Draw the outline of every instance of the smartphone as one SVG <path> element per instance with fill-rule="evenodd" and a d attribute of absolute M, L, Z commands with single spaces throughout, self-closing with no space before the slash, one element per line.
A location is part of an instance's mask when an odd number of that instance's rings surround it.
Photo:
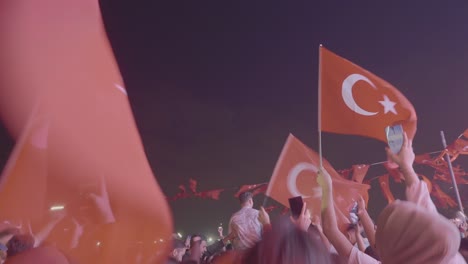
<path fill-rule="evenodd" d="M 359 219 L 358 215 L 357 217 L 358 209 L 358 203 L 356 202 L 354 202 L 352 208 L 350 210 L 350 223 L 351 221 L 352 225 L 356 225 L 358 223 Z"/>
<path fill-rule="evenodd" d="M 288 199 L 290 207 L 291 213 L 294 219 L 297 219 L 301 214 L 303 205 L 303 201 L 302 196 L 298 196 L 296 197 L 290 198 Z"/>
<path fill-rule="evenodd" d="M 402 125 L 397 125 L 393 126 L 389 126 L 385 129 L 388 145 L 393 153 L 398 154 L 400 151 L 402 147 L 403 143 L 403 135 L 404 131 Z"/>

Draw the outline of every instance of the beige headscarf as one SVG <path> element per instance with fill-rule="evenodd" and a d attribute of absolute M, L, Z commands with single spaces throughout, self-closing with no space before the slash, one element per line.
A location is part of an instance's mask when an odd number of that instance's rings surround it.
<path fill-rule="evenodd" d="M 423 263 L 427 264 L 434 263 L 458 263 L 458 258 L 457 253 L 460 242 L 460 234 L 452 223 L 439 214 L 429 211 L 410 202 L 402 201 L 397 200 L 385 208 L 378 218 L 376 236 L 376 246 L 383 264 L 402 263 L 409 263 L 416 264 Z"/>

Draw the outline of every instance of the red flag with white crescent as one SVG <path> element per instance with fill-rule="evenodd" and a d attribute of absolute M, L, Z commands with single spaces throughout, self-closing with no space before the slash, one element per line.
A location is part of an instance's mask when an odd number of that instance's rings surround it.
<path fill-rule="evenodd" d="M 359 135 L 374 138 L 386 142 L 385 127 L 396 124 L 402 124 L 409 137 L 413 138 L 416 132 L 416 113 L 413 106 L 407 98 L 391 84 L 372 73 L 320 46 L 320 74 L 321 111 L 321 127 L 323 131 L 342 134 Z"/>
<path fill-rule="evenodd" d="M 312 214 L 320 218 L 321 206 L 321 199 L 322 195 L 321 188 L 316 181 L 319 164 L 319 157 L 317 153 L 309 148 L 290 133 L 284 146 L 269 183 L 266 195 L 274 199 L 285 206 L 289 207 L 288 199 L 292 197 L 302 196 Z M 349 211 L 351 208 L 354 200 L 356 202 L 360 194 L 367 202 L 369 185 L 362 184 L 342 178 L 325 159 L 323 163 L 324 168 L 331 174 L 333 183 L 335 208 L 338 208 L 337 215 L 341 230 L 348 223 Z"/>

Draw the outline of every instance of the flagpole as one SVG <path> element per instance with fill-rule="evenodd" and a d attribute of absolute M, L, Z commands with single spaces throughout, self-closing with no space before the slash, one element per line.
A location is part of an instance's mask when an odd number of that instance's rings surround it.
<path fill-rule="evenodd" d="M 318 126 L 319 146 L 318 144 L 319 150 L 319 159 L 320 171 L 323 167 L 323 163 L 322 146 L 322 131 L 321 127 L 322 123 L 322 117 L 321 113 L 322 109 L 322 99 L 321 101 L 322 90 L 321 92 L 322 86 L 321 78 L 322 72 L 322 54 L 321 50 L 322 48 L 322 44 L 320 44 L 319 47 L 318 78 Z"/>
<path fill-rule="evenodd" d="M 461 200 L 457 184 L 452 165 L 450 158 L 450 156 L 448 152 L 447 151 L 445 156 L 448 167 L 451 176 L 452 182 L 456 196 L 458 205 L 459 206 L 459 210 L 464 214 L 463 206 Z M 442 141 L 442 143 L 445 150 L 447 147 L 445 136 L 443 131 L 440 132 Z"/>

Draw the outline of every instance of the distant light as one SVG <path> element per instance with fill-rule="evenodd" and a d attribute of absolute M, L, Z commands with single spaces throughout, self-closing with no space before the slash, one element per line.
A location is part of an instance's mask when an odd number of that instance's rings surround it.
<path fill-rule="evenodd" d="M 208 242 L 212 242 L 213 240 L 210 236 L 208 239 Z"/>
<path fill-rule="evenodd" d="M 102 243 L 98 241 L 96 244 L 98 246 L 102 245 L 100 244 Z"/>
<path fill-rule="evenodd" d="M 160 242 L 164 242 L 164 240 L 163 239 L 159 239 Z"/>
<path fill-rule="evenodd" d="M 56 206 L 51 206 L 50 209 L 50 211 L 56 211 L 63 210 L 65 207 L 62 205 L 54 205 Z"/>
<path fill-rule="evenodd" d="M 182 238 L 182 234 L 178 232 L 177 234 L 179 238 Z"/>

